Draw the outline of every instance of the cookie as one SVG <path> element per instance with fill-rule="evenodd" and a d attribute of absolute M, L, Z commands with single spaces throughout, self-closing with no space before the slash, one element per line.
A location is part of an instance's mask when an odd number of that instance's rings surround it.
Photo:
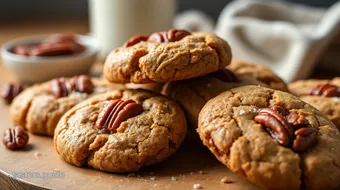
<path fill-rule="evenodd" d="M 68 163 L 81 167 L 85 165 L 104 171 L 111 172 L 133 172 L 138 170 L 142 167 L 160 162 L 172 154 L 178 149 L 186 134 L 186 120 L 183 112 L 177 103 L 161 95 L 146 91 L 140 90 L 117 90 L 93 97 L 79 104 L 67 112 L 61 119 L 57 126 L 54 138 L 54 144 L 57 151 L 61 157 Z"/>
<path fill-rule="evenodd" d="M 142 89 L 151 91 L 159 93 L 161 92 L 163 87 L 164 83 L 156 83 L 140 84 L 129 83 L 125 84 L 126 88 L 131 89 Z"/>
<path fill-rule="evenodd" d="M 328 117 L 337 127 L 340 131 L 340 76 L 331 80 L 318 80 L 314 79 L 304 80 L 300 80 L 289 84 L 289 90 L 294 94 L 299 96 L 304 101 L 310 104 L 328 116 Z M 333 92 L 332 94 L 329 92 Z"/>
<path fill-rule="evenodd" d="M 41 135 L 53 136 L 55 128 L 59 120 L 64 113 L 78 103 L 84 100 L 88 97 L 94 94 L 103 93 L 109 90 L 116 89 L 123 89 L 125 85 L 111 84 L 102 79 L 91 78 L 82 75 L 82 76 L 71 78 L 59 78 L 27 88 L 14 99 L 10 107 L 10 113 L 13 124 L 25 127 L 30 133 Z"/>
<path fill-rule="evenodd" d="M 218 70 L 223 68 L 231 62 L 231 51 L 229 45 L 222 39 L 211 33 L 204 33 L 202 32 L 192 33 L 182 30 L 175 30 L 173 29 L 166 32 L 162 32 L 154 33 L 148 36 L 136 36 L 130 39 L 125 45 L 125 47 L 118 48 L 112 51 L 107 58 L 104 65 L 104 75 L 109 81 L 119 83 L 151 83 L 156 82 L 161 83 L 198 77 Z"/>
<path fill-rule="evenodd" d="M 162 94 L 166 95 L 178 101 L 185 111 L 188 119 L 192 127 L 196 129 L 197 125 L 198 115 L 201 110 L 207 101 L 221 93 L 232 88 L 247 85 L 257 85 L 266 86 L 266 85 L 249 76 L 236 74 L 227 69 L 223 69 L 213 73 L 197 78 L 180 81 L 170 82 L 163 86 Z"/>
<path fill-rule="evenodd" d="M 287 84 L 270 69 L 267 67 L 263 65 L 245 62 L 245 61 L 236 60 L 232 60 L 231 64 L 227 66 L 227 68 L 236 73 L 240 75 L 245 75 L 250 76 L 261 82 L 265 84 L 270 88 L 283 91 L 288 92 Z"/>
<path fill-rule="evenodd" d="M 197 130 L 204 145 L 208 147 L 215 157 L 232 171 L 242 175 L 252 182 L 266 189 L 298 189 L 302 188 L 311 189 L 332 189 L 340 185 L 340 133 L 331 121 L 318 110 L 289 93 L 262 87 L 252 86 L 243 86 L 222 93 L 208 102 L 199 114 L 199 126 Z"/>

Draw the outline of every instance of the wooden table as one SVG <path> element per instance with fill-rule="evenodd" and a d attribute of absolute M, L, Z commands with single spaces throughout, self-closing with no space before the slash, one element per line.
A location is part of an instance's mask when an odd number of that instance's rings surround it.
<path fill-rule="evenodd" d="M 193 184 L 199 184 L 205 189 L 226 189 L 230 190 L 253 189 L 260 189 L 243 178 L 230 172 L 226 167 L 217 161 L 207 149 L 200 142 L 196 134 L 192 130 L 178 152 L 162 163 L 141 170 L 140 172 L 132 174 L 114 174 L 102 172 L 88 168 L 78 168 L 63 161 L 54 150 L 52 138 L 39 136 L 30 135 L 29 145 L 24 150 L 16 151 L 7 150 L 1 142 L 0 145 L 0 189 L 3 190 L 16 188 L 19 189 L 42 189 L 46 188 L 51 189 L 132 189 L 193 189 Z M 88 25 L 86 20 L 66 20 L 64 21 L 27 21 L 18 23 L 6 22 L 0 22 L 0 45 L 15 38 L 30 35 L 46 33 L 65 32 L 69 31 L 84 34 L 88 32 Z M 0 101 L 0 132 L 7 128 L 13 126 L 9 118 L 8 107 Z M 0 85 L 15 79 L 4 67 L 0 61 Z M 223 177 L 227 177 L 231 179 L 233 183 L 227 184 L 219 182 Z M 37 178 L 45 174 L 55 175 L 52 178 Z M 27 177 L 20 179 L 13 176 L 19 174 Z M 37 175 L 31 177 L 27 174 L 32 175 Z"/>

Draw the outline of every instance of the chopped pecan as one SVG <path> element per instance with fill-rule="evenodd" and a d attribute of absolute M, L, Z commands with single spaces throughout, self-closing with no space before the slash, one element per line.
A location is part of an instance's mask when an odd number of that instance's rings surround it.
<path fill-rule="evenodd" d="M 239 82 L 239 80 L 235 74 L 231 71 L 230 70 L 225 68 L 226 69 L 219 70 L 216 72 L 212 73 L 212 77 L 213 76 L 222 81 L 227 82 L 235 82 L 233 83 Z"/>
<path fill-rule="evenodd" d="M 6 147 L 7 148 L 12 150 L 17 149 L 23 148 L 28 142 L 29 138 L 28 134 L 24 128 L 20 126 L 16 126 L 16 127 L 5 130 L 3 137 L 3 143 Z"/>
<path fill-rule="evenodd" d="M 304 127 L 295 131 L 295 136 L 296 136 L 292 147 L 294 151 L 299 152 L 303 151 L 314 145 L 314 144 L 316 141 L 316 135 L 317 131 L 315 128 L 311 127 Z"/>
<path fill-rule="evenodd" d="M 327 83 L 323 84 L 321 84 L 316 87 L 312 89 L 311 90 L 309 94 L 312 95 L 317 96 L 334 97 L 340 97 L 340 88 L 334 85 Z"/>
<path fill-rule="evenodd" d="M 4 101 L 8 104 L 10 104 L 17 95 L 21 93 L 24 89 L 22 85 L 18 83 L 8 83 L 4 85 L 1 92 L 1 96 Z"/>
<path fill-rule="evenodd" d="M 141 113 L 143 109 L 142 105 L 139 104 L 132 100 L 126 100 L 124 101 L 119 99 L 115 99 L 117 100 L 114 100 L 109 104 L 99 113 L 98 118 L 96 122 L 96 126 L 99 130 L 100 129 L 106 128 L 112 132 L 115 132 L 122 122 Z"/>

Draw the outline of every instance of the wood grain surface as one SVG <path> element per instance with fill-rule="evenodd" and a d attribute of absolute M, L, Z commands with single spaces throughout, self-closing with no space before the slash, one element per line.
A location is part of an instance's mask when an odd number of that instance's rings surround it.
<path fill-rule="evenodd" d="M 0 147 L 0 190 L 15 189 L 128 189 L 132 190 L 139 189 L 193 189 L 193 184 L 200 184 L 203 189 L 224 189 L 229 190 L 260 189 L 243 178 L 230 172 L 225 166 L 218 162 L 208 150 L 201 143 L 195 133 L 191 131 L 179 151 L 162 163 L 142 169 L 140 172 L 131 174 L 115 174 L 102 172 L 88 168 L 78 168 L 63 161 L 54 150 L 52 138 L 47 137 L 30 135 L 29 145 L 23 150 L 15 151 L 7 150 L 1 142 Z M 83 34 L 88 32 L 87 20 L 60 20 L 58 21 L 27 21 L 18 23 L 0 22 L 0 45 L 17 37 L 46 33 L 65 32 L 69 31 Z M 9 118 L 8 106 L 0 101 L 0 130 L 1 134 L 7 128 L 13 126 Z M 9 73 L 0 61 L 0 86 L 6 82 L 14 80 L 16 78 Z M 228 177 L 234 183 L 225 184 L 220 181 L 223 177 Z M 94 68 L 94 72 L 96 75 L 100 74 L 101 67 L 97 64 Z"/>

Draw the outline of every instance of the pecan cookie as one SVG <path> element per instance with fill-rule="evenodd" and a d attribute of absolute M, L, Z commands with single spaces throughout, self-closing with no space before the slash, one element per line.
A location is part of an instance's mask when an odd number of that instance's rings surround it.
<path fill-rule="evenodd" d="M 200 112 L 198 132 L 202 141 L 218 159 L 232 171 L 241 174 L 254 183 L 266 189 L 331 189 L 337 187 L 340 183 L 340 132 L 322 113 L 291 94 L 263 87 L 249 86 L 242 86 L 225 92 L 210 100 Z"/>
<path fill-rule="evenodd" d="M 272 70 L 267 67 L 263 65 L 245 62 L 245 61 L 236 60 L 232 60 L 231 64 L 227 66 L 227 68 L 236 73 L 240 75 L 245 75 L 250 76 L 265 84 L 270 88 L 283 91 L 288 92 L 288 90 L 287 86 L 284 81 L 275 74 Z"/>
<path fill-rule="evenodd" d="M 266 86 L 266 85 L 249 76 L 236 74 L 227 69 L 223 69 L 216 72 L 197 78 L 171 82 L 165 84 L 162 91 L 162 94 L 166 95 L 178 101 L 185 111 L 188 119 L 192 127 L 196 129 L 197 125 L 198 115 L 201 110 L 207 101 L 221 93 L 232 88 L 247 85 L 257 85 Z"/>
<path fill-rule="evenodd" d="M 174 101 L 170 100 L 163 96 L 155 94 L 151 92 L 140 90 L 117 90 L 93 97 L 79 104 L 67 112 L 61 119 L 57 126 L 54 136 L 54 144 L 57 151 L 62 158 L 67 162 L 80 167 L 86 165 L 103 171 L 112 172 L 131 172 L 136 171 L 145 166 L 157 163 L 165 159 L 178 149 L 186 134 L 186 120 L 183 111 Z"/>
<path fill-rule="evenodd" d="M 130 39 L 123 47 L 113 50 L 107 58 L 104 67 L 104 75 L 110 82 L 125 83 L 131 82 L 136 83 L 148 83 L 157 82 L 159 83 L 186 79 L 198 77 L 218 70 L 223 68 L 231 62 L 231 51 L 229 45 L 222 39 L 211 33 L 192 33 L 182 30 L 175 30 L 173 29 L 166 32 L 160 32 L 154 33 L 148 36 L 136 36 Z"/>
<path fill-rule="evenodd" d="M 106 92 L 106 91 L 116 89 L 123 89 L 125 85 L 110 84 L 102 79 L 91 78 L 83 75 L 70 78 L 59 78 L 27 88 L 14 99 L 10 107 L 10 113 L 13 123 L 25 127 L 30 132 L 34 134 L 45 135 L 52 136 L 57 123 L 63 114 L 68 110 L 81 101 L 94 94 Z"/>
<path fill-rule="evenodd" d="M 299 98 L 310 104 L 318 109 L 328 116 L 329 119 L 336 125 L 339 130 L 340 128 L 340 76 L 331 80 L 316 80 L 314 79 L 297 81 L 289 84 L 289 90 L 294 94 L 301 97 Z"/>

